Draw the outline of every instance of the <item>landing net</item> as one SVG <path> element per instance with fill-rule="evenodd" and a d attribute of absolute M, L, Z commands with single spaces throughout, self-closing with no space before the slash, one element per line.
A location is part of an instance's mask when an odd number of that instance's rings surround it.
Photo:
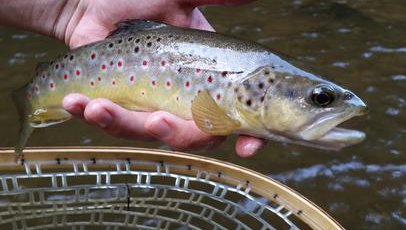
<path fill-rule="evenodd" d="M 101 229 L 110 230 L 133 229 L 215 229 L 259 229 L 263 230 L 284 229 L 343 229 L 338 223 L 322 210 L 304 197 L 282 184 L 256 172 L 235 165 L 204 157 L 169 151 L 127 148 L 50 148 L 46 149 L 26 149 L 24 159 L 15 163 L 12 149 L 0 149 L 0 229 L 33 229 L 49 230 L 54 229 L 85 230 Z"/>

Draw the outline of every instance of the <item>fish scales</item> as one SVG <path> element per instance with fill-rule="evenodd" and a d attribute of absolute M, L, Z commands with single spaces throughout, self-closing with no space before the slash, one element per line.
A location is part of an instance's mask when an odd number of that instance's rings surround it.
<path fill-rule="evenodd" d="M 186 119 L 193 119 L 202 130 L 214 135 L 226 135 L 231 132 L 247 134 L 265 138 L 290 142 L 305 142 L 291 135 L 281 135 L 285 128 L 278 127 L 272 132 L 263 121 L 264 113 L 272 105 L 263 101 L 273 100 L 280 92 L 273 94 L 268 92 L 281 91 L 293 100 L 297 99 L 292 94 L 302 94 L 305 86 L 312 87 L 316 84 L 329 84 L 344 92 L 340 87 L 293 66 L 258 44 L 210 32 L 179 28 L 155 22 L 137 20 L 122 22 L 117 30 L 105 39 L 73 50 L 49 63 L 38 65 L 35 79 L 22 89 L 25 98 L 23 104 L 20 99 L 16 99 L 23 121 L 23 130 L 18 149 L 22 150 L 32 128 L 49 126 L 69 119 L 71 115 L 62 108 L 62 100 L 68 93 L 80 93 L 92 98 L 106 98 L 128 109 L 140 111 L 149 111 L 164 110 Z M 285 110 L 287 105 L 274 104 L 276 110 Z M 229 124 L 220 131 L 221 124 Z M 21 95 L 21 89 L 17 96 Z M 283 111 L 279 114 L 283 117 Z"/>

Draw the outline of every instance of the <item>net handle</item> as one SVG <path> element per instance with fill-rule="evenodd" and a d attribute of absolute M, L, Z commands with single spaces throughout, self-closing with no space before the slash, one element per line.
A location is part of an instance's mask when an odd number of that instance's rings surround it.
<path fill-rule="evenodd" d="M 24 171 L 23 162 L 37 161 L 50 161 L 55 160 L 55 165 L 47 165 L 47 167 L 60 168 L 61 166 L 56 163 L 60 159 L 73 159 L 78 160 L 101 159 L 127 159 L 145 160 L 159 162 L 165 162 L 166 164 L 185 165 L 193 165 L 205 170 L 217 172 L 221 170 L 224 174 L 234 178 L 239 178 L 246 180 L 252 187 L 252 191 L 259 195 L 277 203 L 281 203 L 286 204 L 286 208 L 293 212 L 291 213 L 314 229 L 320 230 L 329 229 L 344 229 L 341 225 L 324 211 L 312 202 L 292 189 L 273 179 L 252 170 L 233 164 L 206 157 L 179 152 L 152 149 L 119 147 L 65 147 L 37 148 L 36 147 L 24 149 L 24 156 L 17 163 L 15 160 L 14 149 L 10 148 L 0 148 L 0 171 Z M 188 174 L 187 169 L 183 173 Z"/>

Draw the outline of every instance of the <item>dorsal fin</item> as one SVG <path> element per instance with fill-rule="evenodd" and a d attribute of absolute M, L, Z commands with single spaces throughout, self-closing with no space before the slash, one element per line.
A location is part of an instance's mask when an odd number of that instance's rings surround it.
<path fill-rule="evenodd" d="M 109 38 L 117 36 L 122 36 L 127 34 L 136 32 L 138 31 L 153 30 L 166 27 L 169 25 L 162 23 L 153 21 L 136 19 L 130 19 L 132 20 L 128 20 L 122 21 L 116 24 L 117 28 L 111 32 L 109 34 L 106 38 Z"/>
<path fill-rule="evenodd" d="M 47 62 L 39 62 L 37 65 L 35 70 L 37 71 L 35 72 L 42 72 L 46 70 L 49 66 L 49 63 Z"/>

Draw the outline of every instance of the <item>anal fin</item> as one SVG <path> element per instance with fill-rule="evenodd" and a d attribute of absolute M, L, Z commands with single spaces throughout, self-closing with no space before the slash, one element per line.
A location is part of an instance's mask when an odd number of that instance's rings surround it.
<path fill-rule="evenodd" d="M 239 122 L 229 117 L 218 105 L 209 94 L 209 93 L 206 89 L 198 94 L 192 103 L 192 115 L 195 122 L 198 127 L 203 131 L 209 134 L 222 136 L 230 134 L 240 126 Z"/>

